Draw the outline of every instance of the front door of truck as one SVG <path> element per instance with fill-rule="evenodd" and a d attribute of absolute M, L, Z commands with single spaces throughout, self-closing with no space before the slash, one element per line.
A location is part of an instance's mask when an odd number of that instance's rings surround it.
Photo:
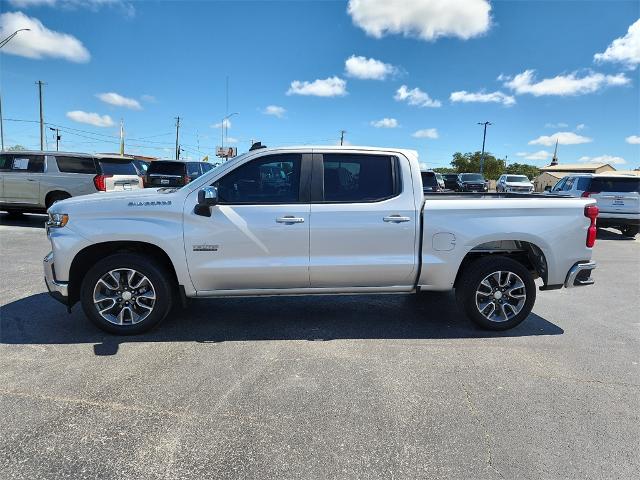
<path fill-rule="evenodd" d="M 310 222 L 309 187 L 311 156 L 298 153 L 266 154 L 234 168 L 212 184 L 218 189 L 219 204 L 211 208 L 211 217 L 198 215 L 193 211 L 197 201 L 197 189 L 188 197 L 185 207 L 184 238 L 190 276 L 198 292 L 309 288 L 309 228 Z"/>
<path fill-rule="evenodd" d="M 408 160 L 402 156 L 365 153 L 314 153 L 313 166 L 310 245 L 310 287 L 327 288 L 371 287 L 387 287 L 394 286 L 412 288 L 417 270 L 417 235 L 420 227 L 415 195 L 422 200 L 422 192 L 414 192 L 411 175 L 401 173 L 410 171 Z"/>

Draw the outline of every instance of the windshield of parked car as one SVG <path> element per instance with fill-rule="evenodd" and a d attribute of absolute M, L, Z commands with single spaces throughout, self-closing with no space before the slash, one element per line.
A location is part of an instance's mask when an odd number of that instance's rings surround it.
<path fill-rule="evenodd" d="M 513 176 L 507 176 L 506 178 L 506 182 L 516 182 L 514 183 L 521 182 L 529 182 L 529 178 L 523 175 L 515 175 Z"/>
<path fill-rule="evenodd" d="M 467 182 L 471 181 L 484 182 L 484 177 L 480 174 L 474 174 L 470 173 L 468 174 L 461 174 L 461 180 Z"/>
<path fill-rule="evenodd" d="M 100 159 L 99 162 L 101 168 L 102 174 L 107 175 L 138 175 L 138 171 L 131 160 L 109 159 Z"/>
<path fill-rule="evenodd" d="M 147 174 L 171 175 L 180 176 L 185 175 L 186 169 L 186 165 L 184 162 L 174 161 L 153 161 L 147 170 Z"/>
<path fill-rule="evenodd" d="M 435 173 L 431 172 L 421 172 L 423 187 L 436 187 L 437 185 L 437 179 Z"/>
<path fill-rule="evenodd" d="M 589 190 L 593 192 L 635 192 L 640 193 L 640 178 L 609 177 L 600 178 L 596 177 L 592 178 Z"/>

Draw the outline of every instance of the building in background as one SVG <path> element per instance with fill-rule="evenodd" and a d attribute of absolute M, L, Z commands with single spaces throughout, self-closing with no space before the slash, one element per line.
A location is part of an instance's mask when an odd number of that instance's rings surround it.
<path fill-rule="evenodd" d="M 558 181 L 565 176 L 577 173 L 602 173 L 612 171 L 616 171 L 614 167 L 607 163 L 591 164 L 581 163 L 575 164 L 561 164 L 549 165 L 541 168 L 541 174 L 534 179 L 534 189 L 538 192 L 542 192 L 548 187 L 552 187 Z"/>

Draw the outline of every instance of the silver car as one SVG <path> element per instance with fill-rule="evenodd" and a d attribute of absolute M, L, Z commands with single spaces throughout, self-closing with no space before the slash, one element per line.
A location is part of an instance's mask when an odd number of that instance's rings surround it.
<path fill-rule="evenodd" d="M 56 201 L 76 196 L 99 192 L 142 188 L 142 181 L 131 158 L 115 156 L 72 153 L 31 151 L 0 152 L 0 209 L 15 214 L 27 212 L 38 213 L 44 212 Z"/>

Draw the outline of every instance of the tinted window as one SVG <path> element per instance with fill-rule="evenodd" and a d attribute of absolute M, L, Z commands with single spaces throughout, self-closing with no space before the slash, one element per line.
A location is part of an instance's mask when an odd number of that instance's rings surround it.
<path fill-rule="evenodd" d="M 11 169 L 12 161 L 12 157 L 11 155 L 3 154 L 4 155 L 0 155 L 0 171 L 4 171 L 9 170 Z"/>
<path fill-rule="evenodd" d="M 150 165 L 146 162 L 141 160 L 135 160 L 134 158 L 133 162 L 137 169 L 139 173 L 143 175 L 146 173 L 149 166 Z"/>
<path fill-rule="evenodd" d="M 575 181 L 575 177 L 569 177 L 566 181 L 562 189 L 564 190 L 562 191 L 568 191 L 572 189 L 574 181 Z"/>
<path fill-rule="evenodd" d="M 200 167 L 199 163 L 195 162 L 188 162 L 186 166 L 187 168 L 187 175 L 193 179 L 196 178 L 201 175 Z"/>
<path fill-rule="evenodd" d="M 437 185 L 437 179 L 435 174 L 431 172 L 421 172 L 423 187 L 436 187 Z"/>
<path fill-rule="evenodd" d="M 482 175 L 478 174 L 461 174 L 460 177 L 461 177 L 461 181 L 470 182 L 475 181 L 480 182 L 484 182 L 484 178 Z"/>
<path fill-rule="evenodd" d="M 102 174 L 109 175 L 138 175 L 136 168 L 130 160 L 124 161 L 113 159 L 114 160 L 108 159 L 110 160 L 101 159 L 99 162 L 102 170 Z"/>
<path fill-rule="evenodd" d="M 594 178 L 591 179 L 591 186 L 589 187 L 589 191 L 598 192 L 636 192 L 640 193 L 640 178 L 625 178 L 623 177 L 619 178 L 615 177 L 603 178 Z"/>
<path fill-rule="evenodd" d="M 205 173 L 211 170 L 213 167 L 211 164 L 207 163 L 203 163 L 201 164 L 202 168 L 204 174 Z"/>
<path fill-rule="evenodd" d="M 557 182 L 554 186 L 552 190 L 553 191 L 561 191 L 567 179 L 567 177 L 564 177 L 564 178 Z"/>
<path fill-rule="evenodd" d="M 458 175 L 456 174 L 444 174 L 445 181 L 446 180 L 453 181 L 457 180 Z"/>
<path fill-rule="evenodd" d="M 249 204 L 272 203 L 295 203 L 299 201 L 299 191 L 301 160 L 301 154 L 282 154 L 266 156 L 249 162 L 235 169 L 214 184 L 218 189 L 219 201 L 225 203 L 242 203 Z"/>
<path fill-rule="evenodd" d="M 323 164 L 324 170 L 324 200 L 340 202 L 367 202 L 385 199 L 394 195 L 394 178 L 393 157 L 378 155 L 338 154 L 324 154 Z"/>
<path fill-rule="evenodd" d="M 186 173 L 186 165 L 184 162 L 172 161 L 152 161 L 147 171 L 147 174 L 174 175 L 181 176 Z"/>
<path fill-rule="evenodd" d="M 16 172 L 20 172 L 39 173 L 44 172 L 44 155 L 35 155 L 13 154 L 10 166 L 12 171 Z"/>
<path fill-rule="evenodd" d="M 96 167 L 94 159 L 91 157 L 62 157 L 56 156 L 56 162 L 60 172 L 71 173 L 96 174 Z"/>
<path fill-rule="evenodd" d="M 506 182 L 527 182 L 530 180 L 525 176 L 507 176 L 506 178 Z"/>
<path fill-rule="evenodd" d="M 589 188 L 590 183 L 592 178 L 588 177 L 578 177 L 577 184 L 577 188 L 575 189 L 582 191 L 587 191 Z"/>

